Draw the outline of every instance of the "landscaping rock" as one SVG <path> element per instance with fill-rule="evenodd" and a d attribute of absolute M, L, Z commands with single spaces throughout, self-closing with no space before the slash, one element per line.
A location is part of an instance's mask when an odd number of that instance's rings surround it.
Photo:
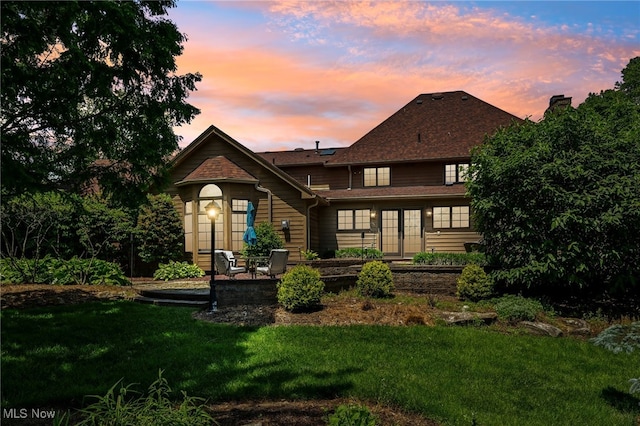
<path fill-rule="evenodd" d="M 576 318 L 561 318 L 560 320 L 567 329 L 567 333 L 570 335 L 587 336 L 591 335 L 591 329 L 589 325 L 585 320 Z"/>
<path fill-rule="evenodd" d="M 563 334 L 562 330 L 552 325 L 540 322 L 523 321 L 519 323 L 520 326 L 525 328 L 531 332 L 539 335 L 555 337 L 559 337 Z"/>
<path fill-rule="evenodd" d="M 490 324 L 496 321 L 497 317 L 497 314 L 493 312 L 486 312 L 482 313 L 478 312 L 468 312 L 442 312 L 441 315 L 445 322 L 449 325 L 465 325 L 474 324 L 480 322 L 486 324 Z"/>

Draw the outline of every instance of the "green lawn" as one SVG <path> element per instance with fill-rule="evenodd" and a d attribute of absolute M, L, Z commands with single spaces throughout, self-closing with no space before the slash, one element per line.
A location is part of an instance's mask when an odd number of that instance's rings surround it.
<path fill-rule="evenodd" d="M 483 328 L 351 326 L 341 327 L 286 326 L 253 328 L 207 323 L 191 319 L 192 309 L 160 307 L 116 301 L 26 310 L 6 310 L 2 312 L 2 406 L 18 408 L 60 404 L 80 406 L 84 395 L 105 393 L 114 383 L 123 378 L 125 383 L 141 383 L 141 391 L 157 378 L 158 369 L 162 369 L 178 398 L 180 389 L 212 401 L 263 398 L 318 398 L 350 396 L 398 405 L 448 424 L 470 425 L 474 417 L 480 425 L 632 425 L 640 412 L 639 399 L 628 395 L 628 379 L 639 376 L 640 352 L 615 354 L 576 339 L 505 335 Z"/>

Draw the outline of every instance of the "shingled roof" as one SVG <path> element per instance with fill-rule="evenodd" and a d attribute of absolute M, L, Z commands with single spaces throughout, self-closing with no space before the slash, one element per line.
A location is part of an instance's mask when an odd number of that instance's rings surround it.
<path fill-rule="evenodd" d="M 252 183 L 259 182 L 256 178 L 224 156 L 218 156 L 213 158 L 209 158 L 204 161 L 180 182 L 176 183 L 176 185 L 191 183 L 195 181 L 203 181 L 222 180 L 238 182 Z"/>
<path fill-rule="evenodd" d="M 271 151 L 256 153 L 260 156 L 272 164 L 279 166 L 304 165 L 325 164 L 339 152 L 347 148 L 342 147 L 340 148 L 308 149 L 303 149 L 299 148 L 294 150 L 286 151 Z"/>
<path fill-rule="evenodd" d="M 494 133 L 498 128 L 507 126 L 514 122 L 521 122 L 521 119 L 462 91 L 421 94 L 350 146 L 337 152 L 326 162 L 327 166 L 337 165 L 424 161 L 446 159 L 469 158 L 471 148 L 482 143 L 486 135 Z"/>

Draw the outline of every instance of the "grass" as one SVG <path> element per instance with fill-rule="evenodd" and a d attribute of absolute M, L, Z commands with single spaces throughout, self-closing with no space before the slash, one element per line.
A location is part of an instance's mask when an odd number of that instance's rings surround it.
<path fill-rule="evenodd" d="M 640 413 L 638 398 L 628 395 L 628 379 L 638 376 L 640 353 L 612 353 L 586 342 L 568 338 L 556 339 L 522 335 L 505 335 L 484 328 L 408 327 L 361 326 L 341 327 L 285 326 L 253 328 L 201 322 L 191 318 L 192 309 L 159 307 L 123 301 L 115 301 L 58 307 L 2 311 L 2 407 L 82 406 L 84 395 L 102 395 L 116 382 L 149 384 L 155 380 L 160 368 L 179 398 L 179 390 L 214 401 L 273 398 L 302 399 L 334 397 L 353 397 L 398 405 L 451 425 L 469 425 L 474 421 L 482 425 L 631 425 Z"/>

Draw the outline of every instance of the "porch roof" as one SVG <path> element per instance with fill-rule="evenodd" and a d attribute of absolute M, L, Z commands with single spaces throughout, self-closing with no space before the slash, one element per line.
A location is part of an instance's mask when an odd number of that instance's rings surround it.
<path fill-rule="evenodd" d="M 207 181 L 229 181 L 254 184 L 258 182 L 258 179 L 234 163 L 230 160 L 223 156 L 216 156 L 218 157 L 209 158 L 204 161 L 194 170 L 181 181 L 176 183 L 176 186 L 185 185 L 191 183 Z"/>
<path fill-rule="evenodd" d="M 465 187 L 462 185 L 453 185 L 449 186 L 416 186 L 394 187 L 373 187 L 353 189 L 325 190 L 316 190 L 318 194 L 330 201 L 350 201 L 365 200 L 400 199 L 404 198 L 416 200 L 419 199 L 442 198 L 460 198 L 465 197 Z"/>

